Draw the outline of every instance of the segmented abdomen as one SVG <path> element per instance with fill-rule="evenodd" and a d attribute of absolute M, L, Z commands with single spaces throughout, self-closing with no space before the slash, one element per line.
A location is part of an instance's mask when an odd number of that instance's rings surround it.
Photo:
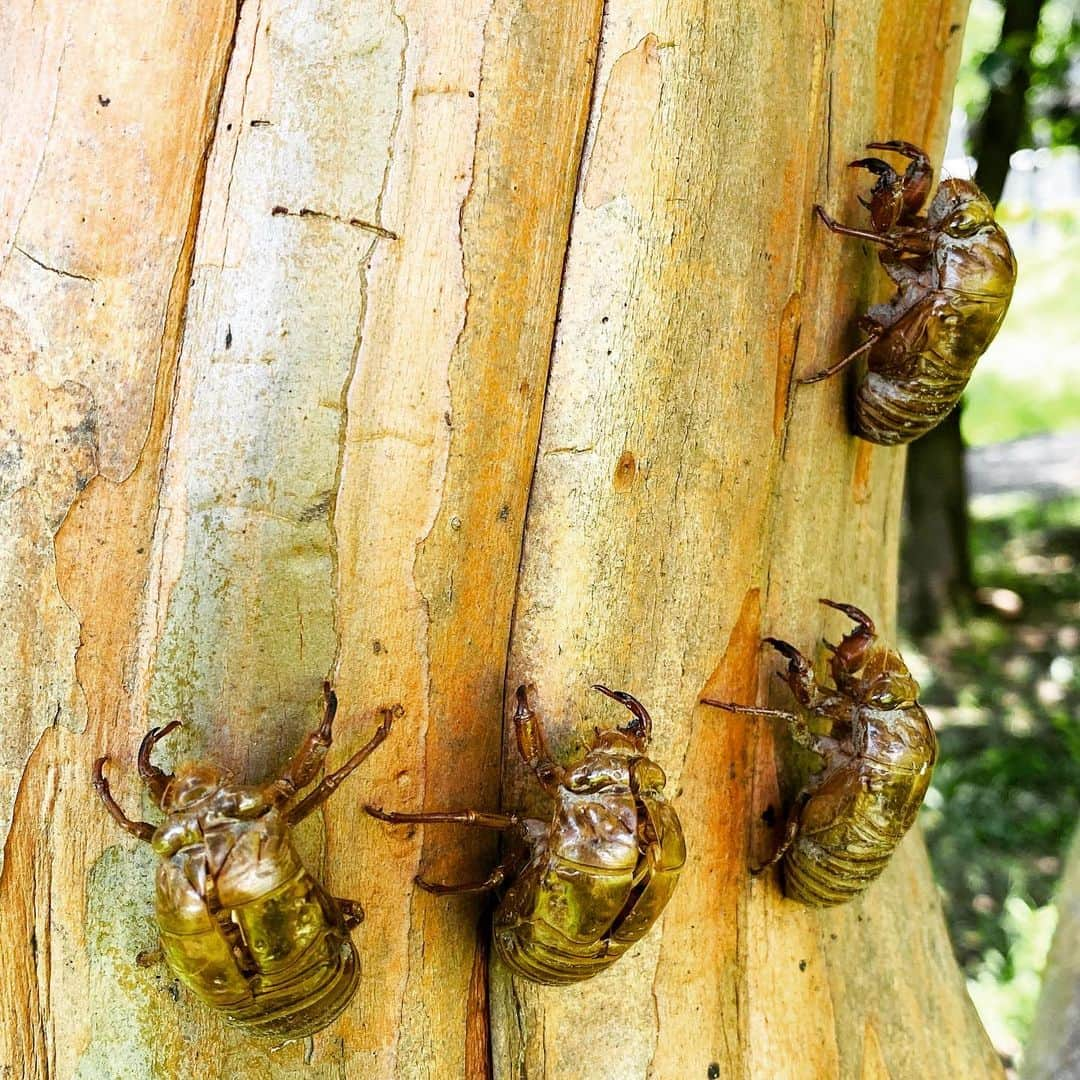
<path fill-rule="evenodd" d="M 893 830 L 887 834 L 862 820 L 840 822 L 821 834 L 798 837 L 784 857 L 784 891 L 787 896 L 810 906 L 826 907 L 844 903 L 865 890 L 883 871 L 900 837 Z"/>
<path fill-rule="evenodd" d="M 895 344 L 886 336 L 870 354 L 867 372 L 859 384 L 854 398 L 853 419 L 857 434 L 870 441 L 886 445 L 904 444 L 918 438 L 942 421 L 956 407 L 978 360 L 997 333 L 1008 307 L 1008 297 L 985 297 L 942 288 L 916 350 L 897 358 Z"/>
<path fill-rule="evenodd" d="M 906 379 L 894 379 L 869 371 L 857 389 L 854 407 L 856 431 L 860 436 L 878 444 L 893 445 L 907 443 L 924 434 L 943 420 L 956 405 L 968 380 L 967 373 L 959 378 L 945 368 L 938 357 L 931 355 L 924 358 L 925 371 Z"/>
<path fill-rule="evenodd" d="M 639 848 L 635 862 L 615 869 L 586 865 L 543 850 L 525 867 L 506 894 L 494 917 L 495 951 L 513 971 L 538 983 L 557 985 L 582 981 L 605 969 L 648 932 L 665 907 L 677 883 L 687 853 L 678 816 L 669 803 L 651 800 L 638 806 L 639 823 L 647 820 L 654 845 L 651 856 Z"/>

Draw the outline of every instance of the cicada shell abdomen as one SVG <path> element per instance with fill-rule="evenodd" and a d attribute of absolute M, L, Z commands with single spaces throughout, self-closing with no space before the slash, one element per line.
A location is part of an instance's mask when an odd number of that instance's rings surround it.
<path fill-rule="evenodd" d="M 898 363 L 883 355 L 895 347 L 890 339 L 872 349 L 865 376 L 858 383 L 854 403 L 854 417 L 857 434 L 882 446 L 903 444 L 918 438 L 940 423 L 956 407 L 979 359 L 996 335 L 1008 308 L 1008 296 L 998 299 L 942 290 L 933 299 L 931 312 L 925 323 L 923 339 Z"/>
<path fill-rule="evenodd" d="M 553 985 L 582 981 L 607 968 L 650 930 L 673 892 L 686 858 L 682 829 L 674 810 L 666 801 L 606 791 L 590 795 L 561 793 L 548 843 L 538 847 L 532 859 L 509 888 L 497 910 L 494 925 L 496 951 L 513 971 L 538 983 Z M 655 840 L 643 848 L 641 837 L 647 833 Z"/>
<path fill-rule="evenodd" d="M 360 966 L 339 906 L 303 867 L 289 839 L 286 824 L 274 809 L 254 821 L 232 822 L 202 833 L 202 843 L 185 843 L 174 851 L 178 821 L 167 823 L 154 845 L 164 857 L 157 874 L 156 911 L 162 947 L 169 963 L 183 984 L 203 1002 L 221 1011 L 230 1023 L 244 1028 L 249 1034 L 277 1039 L 299 1038 L 325 1027 L 347 1006 L 360 977 Z"/>
<path fill-rule="evenodd" d="M 838 773 L 810 798 L 802 812 L 798 836 L 783 858 L 784 894 L 811 906 L 831 906 L 844 903 L 865 890 L 884 870 L 896 847 L 914 822 L 931 780 L 931 770 L 928 766 L 920 772 L 866 761 L 850 773 Z"/>

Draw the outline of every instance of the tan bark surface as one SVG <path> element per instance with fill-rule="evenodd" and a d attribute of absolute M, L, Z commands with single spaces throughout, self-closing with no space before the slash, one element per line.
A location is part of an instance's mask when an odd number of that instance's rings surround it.
<path fill-rule="evenodd" d="M 655 754 L 679 799 L 692 857 L 663 925 L 612 970 L 576 989 L 540 990 L 490 970 L 490 1037 L 496 1077 L 788 1077 L 917 1078 L 1000 1074 L 954 966 L 921 840 L 914 834 L 864 901 L 821 915 L 798 908 L 745 870 L 772 842 L 760 815 L 781 797 L 770 729 L 696 706 L 701 693 L 747 701 L 774 696 L 759 637 L 777 632 L 807 650 L 839 624 L 815 603 L 822 594 L 858 602 L 890 624 L 903 452 L 872 448 L 847 436 L 839 385 L 792 388 L 791 373 L 817 370 L 851 342 L 850 319 L 881 286 L 871 253 L 814 225 L 813 201 L 847 217 L 858 211 L 847 163 L 869 138 L 905 137 L 940 152 L 966 2 L 826 0 L 825 5 L 575 0 L 373 0 L 147 4 L 16 0 L 1 9 L 0 306 L 0 710 L 0 1001 L 0 1077 L 450 1077 L 480 1074 L 487 1026 L 475 901 L 437 899 L 411 889 L 411 878 L 473 879 L 491 863 L 494 842 L 451 830 L 391 830 L 359 813 L 363 800 L 403 808 L 540 806 L 505 734 L 507 694 L 531 681 L 557 753 L 570 756 L 612 710 L 587 684 L 601 680 L 641 696 L 656 719 Z M 140 805 L 133 754 L 147 726 L 183 716 L 159 761 L 203 754 L 256 781 L 279 769 L 318 715 L 320 683 L 332 676 L 343 704 L 331 764 L 369 738 L 381 704 L 404 706 L 392 737 L 298 840 L 334 893 L 362 900 L 369 917 L 355 935 L 366 975 L 348 1012 L 314 1040 L 271 1051 L 244 1039 L 182 993 L 167 970 L 134 963 L 152 943 L 152 852 L 117 832 L 88 787 L 93 757 L 111 754 L 116 793 L 134 816 Z"/>

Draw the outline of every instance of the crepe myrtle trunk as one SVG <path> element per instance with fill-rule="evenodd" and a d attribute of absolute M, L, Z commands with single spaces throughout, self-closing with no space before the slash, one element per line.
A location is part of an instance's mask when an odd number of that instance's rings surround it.
<path fill-rule="evenodd" d="M 778 633 L 811 656 L 844 625 L 817 597 L 848 599 L 892 636 L 904 451 L 861 443 L 847 429 L 841 388 L 794 385 L 849 349 L 855 318 L 887 289 L 871 251 L 825 242 L 812 204 L 857 211 L 848 163 L 867 141 L 904 137 L 940 155 L 966 9 L 964 0 L 831 4 L 496 0 L 135 2 L 14 0 L 3 7 L 0 347 L 0 847 L 0 1074 L 26 1078 L 495 1077 L 996 1077 L 1001 1070 L 964 993 L 917 828 L 862 898 L 820 914 L 783 899 L 775 876 L 747 873 L 772 847 L 798 772 L 769 723 L 698 706 L 701 697 L 768 705 L 778 693 L 760 639 Z M 256 785 L 280 774 L 319 716 L 325 679 L 337 690 L 334 753 L 347 761 L 371 736 L 382 708 L 401 708 L 379 753 L 293 834 L 300 857 L 333 896 L 356 899 L 367 916 L 351 933 L 362 968 L 357 994 L 328 1029 L 278 1050 L 230 1028 L 152 962 L 154 852 L 116 828 L 92 793 L 93 761 L 107 754 L 114 795 L 129 816 L 156 820 L 129 767 L 147 729 L 183 719 L 154 757 L 164 772 L 197 757 Z M 462 808 L 543 816 L 551 805 L 518 760 L 508 719 L 517 685 L 528 684 L 557 762 L 571 762 L 611 713 L 595 682 L 634 694 L 655 721 L 650 754 L 665 771 L 686 830 L 689 860 L 661 922 L 602 975 L 571 987 L 534 987 L 488 956 L 486 901 L 418 892 L 412 881 L 481 881 L 499 857 L 491 838 L 433 826 L 393 829 L 361 813 L 362 802 L 407 811 Z"/>

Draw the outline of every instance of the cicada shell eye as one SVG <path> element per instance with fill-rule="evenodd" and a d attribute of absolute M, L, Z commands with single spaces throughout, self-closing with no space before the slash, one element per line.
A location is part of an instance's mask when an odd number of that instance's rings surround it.
<path fill-rule="evenodd" d="M 887 710 L 918 701 L 919 685 L 904 666 L 901 670 L 891 670 L 885 672 L 871 684 L 866 697 L 867 702 L 875 707 Z"/>
<path fill-rule="evenodd" d="M 978 212 L 979 208 L 975 206 L 966 208 L 953 215 L 946 223 L 943 231 L 953 237 L 960 238 L 972 236 L 977 232 L 987 223 L 985 215 Z"/>
<path fill-rule="evenodd" d="M 931 227 L 952 234 L 951 225 L 953 221 L 959 222 L 963 219 L 965 227 L 970 220 L 978 219 L 979 227 L 993 220 L 993 206 L 984 194 L 973 182 L 961 179 L 948 179 L 941 182 L 929 209 L 928 222 Z"/>
<path fill-rule="evenodd" d="M 642 757 L 636 760 L 631 768 L 632 787 L 635 792 L 644 793 L 660 793 L 666 785 L 667 778 L 662 768 L 650 759 Z"/>

